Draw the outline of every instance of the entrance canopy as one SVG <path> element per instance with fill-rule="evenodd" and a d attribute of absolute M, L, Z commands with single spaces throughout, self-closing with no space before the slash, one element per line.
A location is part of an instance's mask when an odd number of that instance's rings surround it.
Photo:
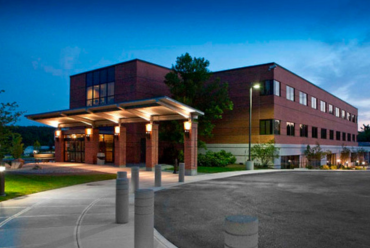
<path fill-rule="evenodd" d="M 56 111 L 38 114 L 28 115 L 26 117 L 31 120 L 58 128 L 81 126 L 92 126 L 90 127 L 100 126 L 115 125 L 123 123 L 131 123 L 157 121 L 178 120 L 197 119 L 199 115 L 204 115 L 204 113 L 198 110 L 167 97 L 162 97 L 147 99 L 124 102 L 100 106 L 95 106 L 72 109 Z"/>

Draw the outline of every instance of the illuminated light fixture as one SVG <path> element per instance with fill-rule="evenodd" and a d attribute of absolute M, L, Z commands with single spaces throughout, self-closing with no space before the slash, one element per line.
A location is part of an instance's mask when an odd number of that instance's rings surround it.
<path fill-rule="evenodd" d="M 114 129 L 114 136 L 118 139 L 120 132 L 120 126 L 115 126 Z"/>
<path fill-rule="evenodd" d="M 92 128 L 86 128 L 85 130 L 85 134 L 87 139 L 90 140 L 90 138 L 92 134 Z"/>
<path fill-rule="evenodd" d="M 6 167 L 4 166 L 0 166 L 0 172 L 4 172 L 6 169 Z"/>
<path fill-rule="evenodd" d="M 146 124 L 146 135 L 149 140 L 150 138 L 150 137 L 152 130 L 152 124 L 150 123 L 148 124 Z"/>
<path fill-rule="evenodd" d="M 365 165 L 365 161 L 364 162 L 363 160 L 362 165 Z"/>
<path fill-rule="evenodd" d="M 189 137 L 191 128 L 191 122 L 190 121 L 186 121 L 185 123 L 184 121 L 184 128 L 185 134 L 188 138 Z"/>
<path fill-rule="evenodd" d="M 72 139 L 76 139 L 77 137 L 77 135 L 75 134 L 73 134 L 71 135 Z"/>
<path fill-rule="evenodd" d="M 339 159 L 337 159 L 338 164 L 341 160 Z"/>
<path fill-rule="evenodd" d="M 258 89 L 260 89 L 260 84 L 255 84 L 254 83 L 253 88 Z"/>
<path fill-rule="evenodd" d="M 55 139 L 58 140 L 59 140 L 59 139 L 61 135 L 61 130 L 56 130 L 55 133 Z"/>

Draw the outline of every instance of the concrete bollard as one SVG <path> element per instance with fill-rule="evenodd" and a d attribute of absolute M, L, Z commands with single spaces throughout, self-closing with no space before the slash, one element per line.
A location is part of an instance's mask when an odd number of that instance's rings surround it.
<path fill-rule="evenodd" d="M 179 163 L 179 182 L 184 182 L 185 176 L 185 163 Z"/>
<path fill-rule="evenodd" d="M 161 187 L 161 165 L 155 165 L 155 187 Z"/>
<path fill-rule="evenodd" d="M 131 170 L 131 186 L 132 192 L 136 192 L 139 188 L 139 167 L 132 167 Z"/>
<path fill-rule="evenodd" d="M 250 216 L 240 215 L 236 215 L 232 216 L 228 216 L 225 218 L 224 229 L 224 247 L 227 248 L 258 248 L 258 218 Z"/>
<path fill-rule="evenodd" d="M 120 178 L 127 178 L 127 172 L 125 171 L 120 171 L 118 172 L 117 173 L 117 179 Z"/>
<path fill-rule="evenodd" d="M 135 192 L 135 213 L 134 222 L 135 220 L 134 227 L 134 248 L 153 248 L 154 240 L 154 191 L 150 189 L 140 189 Z"/>
<path fill-rule="evenodd" d="M 116 223 L 121 224 L 128 223 L 129 219 L 129 179 L 125 178 L 120 178 L 116 179 Z"/>

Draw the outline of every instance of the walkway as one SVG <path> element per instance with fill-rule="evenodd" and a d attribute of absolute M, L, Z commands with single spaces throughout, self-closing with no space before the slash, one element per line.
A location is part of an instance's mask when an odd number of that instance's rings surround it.
<path fill-rule="evenodd" d="M 75 247 L 79 248 L 124 247 L 130 248 L 134 247 L 134 195 L 130 193 L 130 219 L 128 224 L 121 225 L 115 224 L 115 180 L 95 182 L 42 192 L 6 201 L 0 203 L 0 247 L 18 247 L 31 248 L 35 247 L 54 248 L 65 248 Z M 168 172 L 162 172 L 162 188 L 153 188 L 154 182 L 154 172 L 140 171 L 140 188 L 151 188 L 155 190 L 178 185 L 178 175 Z M 186 177 L 186 183 L 253 173 L 260 173 L 262 171 L 244 171 L 202 175 Z M 84 165 L 78 169 L 112 173 L 119 171 L 127 171 L 130 179 L 130 168 L 119 168 L 108 166 Z M 155 232 L 155 247 L 173 247 L 159 233 Z M 71 166 L 56 163 L 54 168 L 71 168 Z M 281 171 L 279 170 L 267 170 L 262 173 Z"/>

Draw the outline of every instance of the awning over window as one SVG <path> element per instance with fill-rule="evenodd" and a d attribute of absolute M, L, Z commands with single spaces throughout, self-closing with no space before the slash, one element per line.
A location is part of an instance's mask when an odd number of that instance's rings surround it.
<path fill-rule="evenodd" d="M 100 106 L 94 106 L 82 108 L 64 110 L 38 114 L 28 115 L 26 117 L 31 120 L 58 128 L 80 126 L 94 126 L 115 125 L 119 123 L 127 123 L 144 122 L 157 121 L 197 119 L 199 115 L 204 115 L 204 113 L 198 110 L 165 96 L 163 97 L 132 101 Z"/>

